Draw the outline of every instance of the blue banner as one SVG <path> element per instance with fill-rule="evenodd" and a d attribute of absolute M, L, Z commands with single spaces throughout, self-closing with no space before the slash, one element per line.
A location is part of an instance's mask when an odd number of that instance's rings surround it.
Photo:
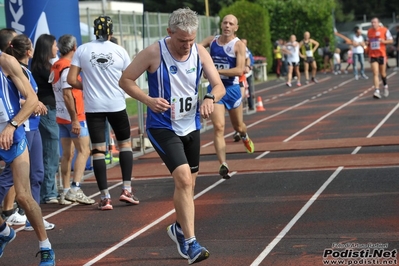
<path fill-rule="evenodd" d="M 78 44 L 81 44 L 81 40 L 79 14 L 79 5 L 78 0 L 5 0 L 4 4 L 5 8 L 6 23 L 7 27 L 15 29 L 18 33 L 22 33 L 28 36 L 32 41 L 35 44 L 38 37 L 42 34 L 50 34 L 55 36 L 57 40 L 61 36 L 65 34 L 71 34 L 76 37 Z"/>

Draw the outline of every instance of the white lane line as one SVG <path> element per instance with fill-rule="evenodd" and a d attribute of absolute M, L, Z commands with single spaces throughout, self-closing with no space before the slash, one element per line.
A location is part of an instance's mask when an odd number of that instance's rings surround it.
<path fill-rule="evenodd" d="M 260 264 L 273 249 L 288 232 L 295 224 L 307 210 L 316 200 L 319 196 L 325 189 L 335 178 L 341 171 L 344 167 L 338 167 L 334 172 L 327 180 L 316 192 L 294 217 L 283 229 L 269 244 L 251 264 L 251 266 L 256 266 Z"/>
<path fill-rule="evenodd" d="M 324 115 L 307 126 L 303 128 L 286 139 L 282 141 L 284 142 L 287 142 L 305 131 L 311 127 L 318 123 L 329 116 L 342 109 L 355 101 L 359 98 L 360 98 L 360 95 L 358 95 L 350 100 L 344 104 L 336 108 L 328 113 Z M 373 88 L 369 88 L 368 91 L 369 91 Z"/>
<path fill-rule="evenodd" d="M 273 249 L 283 238 L 288 232 L 303 215 L 316 200 L 320 195 L 326 188 L 345 167 L 339 166 L 335 171 L 327 180 L 316 192 L 309 200 L 293 218 L 274 239 L 269 244 L 252 263 L 251 266 L 258 266 L 266 257 Z M 368 135 L 367 138 L 371 138 L 381 127 L 389 118 L 399 107 L 399 102 L 383 119 Z M 351 154 L 356 154 L 361 147 L 357 147 Z"/>
<path fill-rule="evenodd" d="M 384 118 L 370 133 L 366 138 L 371 138 L 377 131 L 392 115 L 399 107 L 399 102 Z M 359 146 L 350 154 L 355 154 L 363 147 Z"/>
<path fill-rule="evenodd" d="M 266 151 L 256 157 L 255 159 L 260 159 L 265 156 L 269 153 L 270 153 L 270 151 Z"/>
<path fill-rule="evenodd" d="M 310 100 L 308 99 L 306 100 L 301 102 L 297 104 L 287 108 L 274 114 L 259 120 L 249 125 L 247 125 L 247 128 L 253 127 L 254 126 L 265 121 L 275 117 L 291 110 L 304 104 Z M 215 142 L 211 141 L 201 146 L 203 148 L 211 145 Z M 225 135 L 224 138 L 231 136 L 235 133 L 233 132 L 232 132 Z"/>
<path fill-rule="evenodd" d="M 133 234 L 129 236 L 120 242 L 101 253 L 97 256 L 88 262 L 84 264 L 84 266 L 88 266 L 92 265 L 108 255 L 122 246 L 131 241 L 142 234 L 163 221 L 174 213 L 175 213 L 175 209 L 173 209 L 168 212 L 151 223 L 140 229 L 140 230 Z M 194 199 L 196 199 L 203 195 L 223 182 L 227 180 L 225 179 L 220 179 L 212 185 L 208 187 L 196 195 L 195 194 Z M 231 176 L 235 175 L 238 172 L 233 172 L 232 171 Z"/>

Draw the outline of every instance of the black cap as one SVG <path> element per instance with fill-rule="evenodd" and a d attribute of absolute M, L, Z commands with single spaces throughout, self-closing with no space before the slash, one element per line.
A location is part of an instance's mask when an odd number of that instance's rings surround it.
<path fill-rule="evenodd" d="M 102 37 L 108 36 L 113 34 L 113 24 L 111 18 L 108 16 L 100 16 L 94 20 L 94 33 L 96 37 L 104 36 Z"/>

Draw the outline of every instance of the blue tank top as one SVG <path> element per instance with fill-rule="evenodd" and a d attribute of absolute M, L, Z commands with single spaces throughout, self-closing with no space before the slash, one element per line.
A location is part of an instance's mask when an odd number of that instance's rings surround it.
<path fill-rule="evenodd" d="M 24 125 L 25 131 L 34 131 L 38 130 L 40 121 L 40 116 L 35 116 L 37 115 L 33 114 L 24 122 Z M 37 93 L 38 89 L 38 87 L 36 83 L 30 70 L 25 67 L 26 66 L 21 65 L 21 66 L 23 70 L 26 74 L 35 93 Z M 21 97 L 23 100 L 22 94 Z"/>
<path fill-rule="evenodd" d="M 235 43 L 240 39 L 236 37 L 228 43 L 224 45 L 219 45 L 217 41 L 220 35 L 216 35 L 212 41 L 210 47 L 210 54 L 217 69 L 228 69 L 236 67 L 236 57 L 234 49 Z M 220 77 L 223 83 L 226 87 L 230 86 L 234 84 L 239 84 L 239 77 L 229 77 L 221 75 Z"/>
<path fill-rule="evenodd" d="M 157 70 L 153 74 L 147 71 L 149 90 L 149 96 L 156 98 L 160 97 L 166 99 L 171 105 L 170 109 L 163 113 L 155 113 L 149 107 L 147 113 L 147 128 L 164 128 L 172 130 L 179 136 L 184 136 L 192 132 L 201 128 L 199 109 L 198 88 L 202 73 L 202 64 L 199 57 L 196 43 L 192 46 L 189 57 L 184 61 L 175 60 L 170 53 L 166 44 L 168 37 L 159 41 L 161 61 Z"/>
<path fill-rule="evenodd" d="M 0 132 L 2 132 L 4 128 L 8 125 L 9 121 L 19 112 L 21 108 L 20 103 L 20 95 L 14 84 L 8 81 L 8 79 L 0 69 L 0 100 L 1 98 L 0 105 Z M 20 126 L 14 131 L 13 143 L 19 143 L 25 136 L 24 126 Z"/>

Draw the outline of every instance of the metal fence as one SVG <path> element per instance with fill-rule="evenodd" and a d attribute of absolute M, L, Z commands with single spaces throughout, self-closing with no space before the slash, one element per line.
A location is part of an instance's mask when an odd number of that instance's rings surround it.
<path fill-rule="evenodd" d="M 118 11 L 105 13 L 113 19 L 114 35 L 118 41 L 118 43 L 124 47 L 132 58 L 143 49 L 153 43 L 167 36 L 167 30 L 169 14 L 161 13 L 153 13 L 145 12 L 142 14 L 131 12 Z M 135 152 L 137 155 L 153 150 L 148 148 L 150 142 L 144 137 L 145 127 L 144 121 L 146 114 L 143 104 L 139 102 L 137 120 L 132 121 L 133 127 L 138 126 L 137 130 L 132 131 L 132 142 L 133 148 L 137 148 Z M 197 33 L 196 41 L 199 42 L 208 36 L 218 34 L 220 26 L 219 17 L 213 17 L 199 16 L 199 27 Z M 80 19 L 81 23 L 87 24 L 87 31 L 86 35 L 82 35 L 83 42 L 87 42 L 94 38 L 92 25 L 95 18 L 103 14 L 103 10 L 84 9 L 80 9 Z M 267 80 L 266 63 L 257 63 L 254 68 L 254 76 L 256 80 L 264 81 Z M 139 86 L 146 91 L 148 86 L 145 75 L 142 75 L 138 81 Z M 200 98 L 206 93 L 207 81 L 204 79 L 201 84 L 199 90 Z M 203 130 L 210 129 L 210 121 L 202 120 Z"/>

